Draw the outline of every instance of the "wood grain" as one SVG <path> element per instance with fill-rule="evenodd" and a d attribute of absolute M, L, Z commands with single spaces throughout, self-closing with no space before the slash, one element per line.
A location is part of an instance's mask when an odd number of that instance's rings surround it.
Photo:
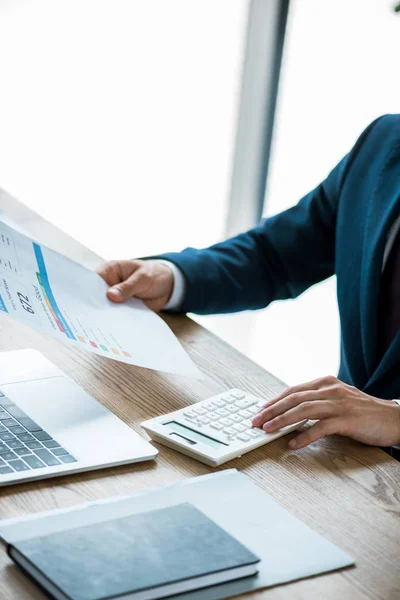
<path fill-rule="evenodd" d="M 400 577 L 398 564 L 400 553 L 400 465 L 381 451 L 336 436 L 332 436 L 298 452 L 287 451 L 288 437 L 278 440 L 220 468 L 235 467 L 245 473 L 286 508 L 320 533 L 356 558 L 357 567 L 249 594 L 248 599 L 348 599 L 394 600 L 400 598 Z M 142 435 L 141 421 L 185 406 L 231 387 L 243 388 L 262 396 L 266 380 L 265 371 L 208 331 L 185 316 L 168 316 L 164 318 L 206 377 L 199 381 L 134 367 L 81 352 L 39 334 L 2 316 L 0 320 L 0 351 L 29 347 L 36 348 L 69 375 L 81 386 Z M 0 489 L 0 519 L 60 507 L 66 507 L 87 501 L 149 488 L 210 472 L 210 468 L 168 448 L 158 446 L 160 453 L 155 461 L 8 487 Z M 0 207 L 14 221 L 39 241 L 89 267 L 100 264 L 101 258 L 0 190 Z M 2 551 L 0 557 L 0 599 L 23 600 L 27 598 L 45 598 L 18 571 Z"/>

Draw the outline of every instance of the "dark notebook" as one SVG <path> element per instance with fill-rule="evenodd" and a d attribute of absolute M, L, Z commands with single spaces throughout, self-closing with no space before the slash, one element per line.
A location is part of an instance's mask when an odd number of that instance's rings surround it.
<path fill-rule="evenodd" d="M 20 541 L 8 547 L 9 556 L 52 597 L 58 600 L 103 600 L 115 598 L 142 600 L 152 600 L 253 575 L 257 572 L 259 558 L 191 504 L 186 503 L 170 507 Z"/>

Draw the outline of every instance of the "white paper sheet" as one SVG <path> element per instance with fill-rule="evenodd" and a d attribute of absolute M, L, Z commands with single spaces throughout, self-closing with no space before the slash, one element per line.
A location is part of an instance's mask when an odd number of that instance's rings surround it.
<path fill-rule="evenodd" d="M 163 371 L 199 377 L 201 374 L 170 329 L 162 319 L 150 310 L 139 300 L 133 298 L 123 304 L 114 304 L 106 298 L 107 284 L 95 273 L 57 253 L 37 243 L 0 220 L 0 314 L 27 324 L 41 332 L 83 350 L 126 363 Z"/>

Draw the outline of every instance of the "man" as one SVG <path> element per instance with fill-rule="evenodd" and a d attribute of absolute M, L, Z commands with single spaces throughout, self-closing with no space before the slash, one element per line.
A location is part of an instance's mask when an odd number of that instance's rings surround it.
<path fill-rule="evenodd" d="M 269 432 L 304 419 L 317 420 L 316 424 L 290 441 L 289 448 L 300 448 L 328 434 L 341 434 L 367 444 L 388 447 L 400 445 L 400 407 L 395 401 L 400 394 L 400 115 L 387 115 L 375 121 L 364 131 L 351 151 L 318 187 L 307 195 L 294 207 L 266 220 L 250 231 L 203 250 L 189 248 L 180 253 L 165 254 L 156 260 L 137 260 L 106 263 L 98 272 L 110 286 L 107 293 L 110 300 L 120 303 L 132 295 L 140 298 L 154 311 L 166 310 L 207 314 L 263 308 L 276 300 L 296 297 L 312 285 L 336 273 L 338 302 L 341 320 L 341 363 L 338 378 L 327 377 L 291 388 L 266 405 L 254 418 L 253 424 Z"/>

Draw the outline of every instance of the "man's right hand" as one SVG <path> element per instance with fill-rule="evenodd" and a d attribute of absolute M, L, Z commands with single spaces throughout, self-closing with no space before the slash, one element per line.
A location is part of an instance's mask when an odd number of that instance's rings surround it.
<path fill-rule="evenodd" d="M 140 260 L 123 260 L 106 262 L 97 269 L 97 273 L 103 278 L 110 287 L 107 292 L 107 297 L 114 302 L 123 302 L 132 296 L 140 299 L 152 310 L 157 312 L 162 310 L 166 305 L 172 293 L 174 285 L 174 277 L 171 269 L 165 264 L 150 260 L 146 261 Z"/>

